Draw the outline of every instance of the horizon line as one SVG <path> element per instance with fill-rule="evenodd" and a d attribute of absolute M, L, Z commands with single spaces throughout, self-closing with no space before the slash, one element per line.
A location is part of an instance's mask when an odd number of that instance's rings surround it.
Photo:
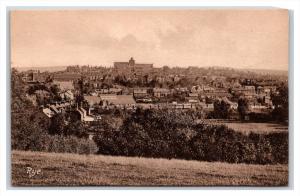
<path fill-rule="evenodd" d="M 170 68 L 182 68 L 186 69 L 191 67 L 202 68 L 222 68 L 233 69 L 244 70 L 263 70 L 280 71 L 289 71 L 289 69 L 279 69 L 261 68 L 250 68 L 252 67 L 246 68 L 241 68 L 226 66 L 189 66 L 185 67 L 181 66 L 161 65 L 163 66 L 153 66 L 153 68 L 164 68 L 162 67 L 167 66 Z M 55 68 L 62 67 L 77 66 L 81 67 L 85 66 L 98 67 L 110 68 L 114 68 L 113 64 L 112 66 L 95 65 L 87 64 L 83 65 L 78 64 L 74 64 L 72 65 L 62 65 L 44 66 L 22 66 L 11 65 L 11 68 L 19 68 L 23 69 L 30 68 L 49 68 L 53 67 Z"/>

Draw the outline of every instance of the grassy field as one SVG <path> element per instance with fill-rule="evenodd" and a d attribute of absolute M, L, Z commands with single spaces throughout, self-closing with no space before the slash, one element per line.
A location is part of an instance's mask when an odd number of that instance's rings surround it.
<path fill-rule="evenodd" d="M 223 124 L 227 126 L 227 127 L 239 132 L 246 133 L 244 134 L 248 134 L 251 132 L 258 133 L 262 133 L 281 132 L 287 132 L 288 130 L 288 126 L 283 125 L 274 123 L 261 123 L 243 122 L 235 121 L 217 120 L 210 120 L 212 121 L 207 121 L 207 123 L 216 124 Z"/>
<path fill-rule="evenodd" d="M 288 182 L 288 165 L 259 165 L 233 164 L 214 162 L 213 163 L 207 162 L 192 161 L 143 158 L 119 157 L 96 155 L 83 155 L 35 152 L 19 151 L 12 151 L 12 186 L 64 186 L 105 186 L 109 185 L 116 186 L 209 186 L 216 185 L 220 186 L 229 185 L 258 186 L 285 186 Z M 30 177 L 27 171 L 27 167 L 31 167 L 35 170 L 40 170 L 40 173 Z"/>

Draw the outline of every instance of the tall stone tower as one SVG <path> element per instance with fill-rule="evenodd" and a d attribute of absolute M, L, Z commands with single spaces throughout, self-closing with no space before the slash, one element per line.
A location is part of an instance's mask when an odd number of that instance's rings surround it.
<path fill-rule="evenodd" d="M 129 61 L 129 65 L 130 67 L 134 67 L 135 63 L 135 61 L 132 56 Z"/>
<path fill-rule="evenodd" d="M 132 73 L 134 73 L 135 69 L 134 70 L 135 66 L 135 61 L 132 56 L 129 61 L 129 67 Z"/>

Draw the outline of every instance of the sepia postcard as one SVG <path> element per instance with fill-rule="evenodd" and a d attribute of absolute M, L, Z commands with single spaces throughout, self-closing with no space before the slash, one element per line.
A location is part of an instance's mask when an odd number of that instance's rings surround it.
<path fill-rule="evenodd" d="M 11 120 L 11 187 L 60 186 L 169 186 L 237 186 L 288 187 L 289 133 L 288 73 L 289 59 L 289 10 L 277 8 L 227 8 L 163 9 L 126 8 L 126 9 L 10 10 Z"/>

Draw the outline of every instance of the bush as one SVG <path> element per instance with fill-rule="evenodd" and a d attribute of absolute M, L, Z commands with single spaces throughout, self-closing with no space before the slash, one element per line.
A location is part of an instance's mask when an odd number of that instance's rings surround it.
<path fill-rule="evenodd" d="M 270 164 L 283 163 L 287 163 L 288 159 L 288 146 L 287 133 L 277 133 L 263 134 L 251 133 L 247 135 L 237 132 L 222 125 L 213 125 L 197 124 L 193 123 L 193 117 L 186 113 L 184 114 L 174 112 L 139 110 L 134 113 L 124 121 L 123 126 L 116 130 L 105 130 L 99 131 L 95 138 L 95 141 L 99 148 L 98 153 L 103 154 L 130 156 L 135 156 L 168 158 L 191 159 L 206 161 L 217 161 L 233 163 Z"/>
<path fill-rule="evenodd" d="M 47 117 L 46 119 L 42 118 L 45 117 L 43 113 L 41 116 L 38 112 L 31 115 L 25 116 L 26 115 L 19 116 L 13 115 L 12 122 L 11 141 L 12 149 L 19 150 L 41 151 L 52 152 L 70 153 L 89 154 L 97 153 L 98 149 L 96 143 L 92 140 L 87 139 L 83 138 L 79 138 L 75 136 L 51 135 L 48 134 L 48 129 L 50 122 L 47 122 Z"/>
<path fill-rule="evenodd" d="M 55 136 L 49 136 L 48 146 L 47 151 L 49 152 L 68 153 L 87 154 L 93 154 L 97 152 L 98 150 L 97 146 L 93 140 L 79 138 L 72 136 L 66 137 L 58 135 L 53 135 Z"/>
<path fill-rule="evenodd" d="M 24 150 L 41 151 L 45 150 L 47 146 L 46 145 L 48 138 L 47 130 L 49 126 L 49 123 L 47 117 L 43 114 L 42 114 L 38 111 L 34 110 L 32 111 L 28 110 L 28 114 L 27 115 L 19 114 L 12 113 L 11 136 L 11 141 L 12 149 L 20 150 Z"/>

